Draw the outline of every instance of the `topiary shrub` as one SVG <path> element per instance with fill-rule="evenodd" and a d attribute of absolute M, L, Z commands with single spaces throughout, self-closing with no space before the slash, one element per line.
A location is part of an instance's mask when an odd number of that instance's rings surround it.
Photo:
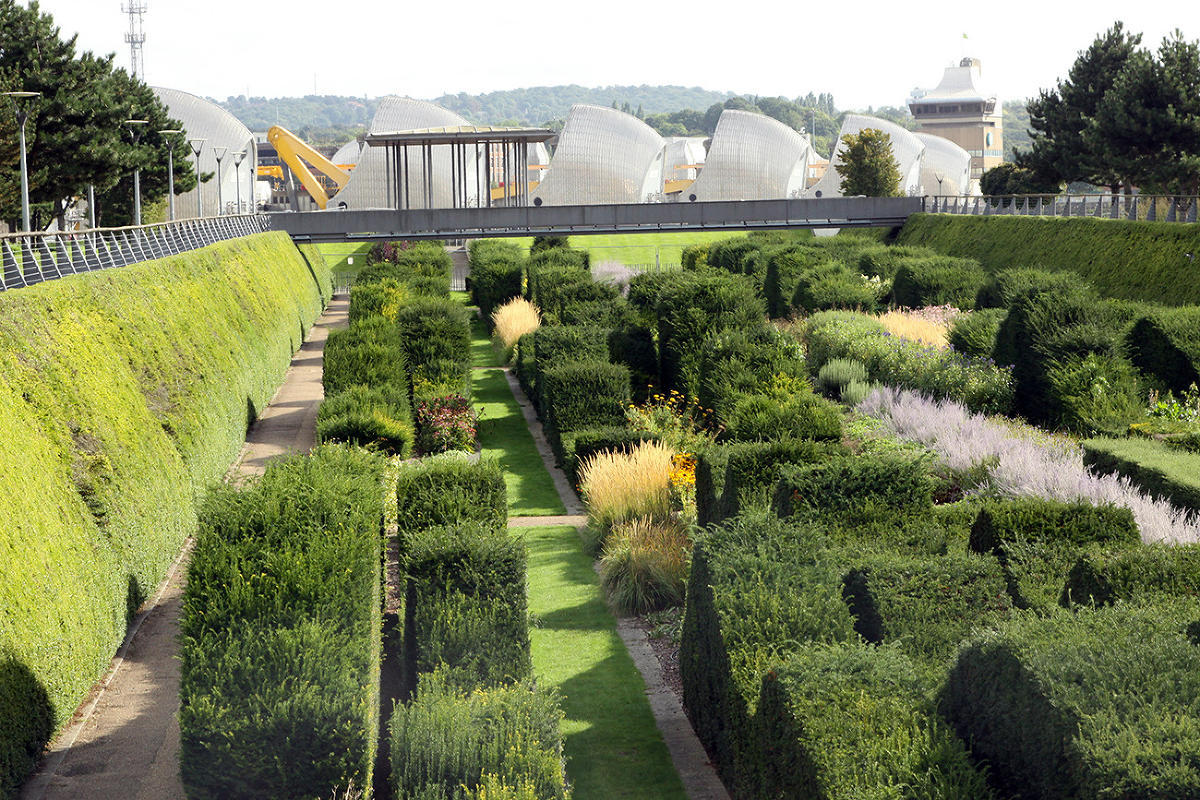
<path fill-rule="evenodd" d="M 1132 547 L 1141 541 L 1131 512 L 1126 508 L 1054 501 L 1037 498 L 1021 498 L 1002 502 L 989 502 L 982 507 L 971 529 L 969 547 L 973 552 L 997 555 L 1004 570 L 1010 594 L 1018 608 L 1044 609 L 1058 604 L 1067 574 L 1084 546 L 1102 544 L 1114 547 Z"/>
<path fill-rule="evenodd" d="M 897 306 L 915 308 L 938 305 L 949 305 L 958 308 L 970 308 L 974 306 L 976 295 L 988 278 L 979 263 L 971 259 L 959 259 L 937 256 L 926 258 L 911 258 L 904 261 L 896 273 L 891 290 L 891 300 Z"/>
<path fill-rule="evenodd" d="M 619 425 L 625 420 L 625 410 L 630 398 L 629 370 L 625 367 L 604 361 L 576 361 L 548 368 L 542 373 L 541 386 L 550 441 L 560 462 L 567 464 L 561 438 L 563 434 L 591 427 Z"/>
<path fill-rule="evenodd" d="M 1200 693 L 1200 650 L 1186 632 L 1200 615 L 1196 602 L 1180 601 L 1074 611 L 1053 610 L 1046 615 L 1018 614 L 995 630 L 978 633 L 960 650 L 941 697 L 940 710 L 963 740 L 970 742 L 974 758 L 988 764 L 990 780 L 1002 796 L 1054 800 L 1079 797 L 1172 798 L 1179 800 L 1200 795 L 1200 770 L 1195 759 L 1181 754 L 1195 752 L 1195 705 Z"/>
<path fill-rule="evenodd" d="M 467 312 L 462 305 L 452 300 L 420 299 L 405 306 L 397 313 L 397 324 L 403 339 L 408 361 L 411 368 L 441 360 L 449 361 L 464 365 L 470 365 L 470 330 Z"/>
<path fill-rule="evenodd" d="M 592 326 L 556 326 L 542 326 L 532 336 L 532 353 L 534 361 L 534 375 L 535 401 L 544 414 L 542 376 L 546 369 L 578 361 L 608 361 L 608 329 Z"/>
<path fill-rule="evenodd" d="M 1130 424 L 1145 417 L 1145 405 L 1138 376 L 1130 362 L 1114 357 L 1091 353 L 1083 357 L 1069 356 L 1050 366 L 1047 372 L 1049 402 L 1052 408 L 1057 409 L 1059 425 L 1074 432 L 1086 434 L 1101 433 L 1121 434 L 1127 431 Z"/>
<path fill-rule="evenodd" d="M 410 693 L 419 685 L 420 676 L 440 668 L 445 682 L 465 690 L 496 685 L 529 677 L 531 668 L 526 593 L 526 563 L 523 542 L 510 536 L 506 528 L 485 520 L 411 530 L 404 538 L 402 554 L 405 578 L 403 657 L 405 690 Z"/>
<path fill-rule="evenodd" d="M 1151 376 L 1165 388 L 1174 392 L 1181 393 L 1200 383 L 1200 307 L 1185 307 L 1174 309 L 1164 309 L 1139 317 L 1125 337 L 1125 346 L 1132 362 L 1147 375 Z"/>
<path fill-rule="evenodd" d="M 397 473 L 396 493 L 398 512 L 398 530 L 403 554 L 405 540 L 410 533 L 434 526 L 446 526 L 477 521 L 503 531 L 507 525 L 507 507 L 506 490 L 500 465 L 494 459 L 482 459 L 473 464 L 464 454 L 448 453 L 412 463 L 402 464 Z"/>
<path fill-rule="evenodd" d="M 1007 308 L 984 308 L 984 309 L 958 315 L 951 323 L 947 336 L 948 343 L 954 351 L 973 358 L 991 358 L 995 349 L 996 339 L 1001 323 L 1008 312 Z"/>
<path fill-rule="evenodd" d="M 709 266 L 708 260 L 710 244 L 694 244 L 685 246 L 681 252 L 681 267 L 685 270 L 690 270 Z"/>
<path fill-rule="evenodd" d="M 860 274 L 840 263 L 830 263 L 825 265 L 802 271 L 797 277 L 791 303 L 795 310 L 807 313 L 838 309 L 850 309 L 871 313 L 878 309 L 880 285 L 863 278 Z"/>
<path fill-rule="evenodd" d="M 749 511 L 764 511 L 769 507 L 773 490 L 785 465 L 820 463 L 828 460 L 841 451 L 840 444 L 807 440 L 783 440 L 779 441 L 741 442 L 712 446 L 698 454 L 696 475 L 698 522 L 702 525 L 725 520 Z M 713 480 L 713 472 L 720 473 L 720 481 Z"/>
<path fill-rule="evenodd" d="M 394 324 L 381 317 L 376 317 L 354 324 L 348 329 L 331 331 L 324 347 L 322 380 L 325 396 L 334 396 L 355 385 L 378 387 L 388 386 L 401 387 L 408 391 L 407 359 L 404 339 Z"/>
<path fill-rule="evenodd" d="M 792 310 L 792 301 L 797 282 L 803 274 L 820 265 L 834 266 L 828 261 L 828 255 L 821 250 L 809 247 L 792 246 L 785 248 L 773 248 L 766 256 L 766 267 L 762 285 L 768 315 L 772 318 L 780 318 L 788 316 Z"/>
<path fill-rule="evenodd" d="M 352 386 L 322 402 L 318 410 L 317 423 L 317 438 L 321 443 L 344 442 L 404 458 L 411 454 L 415 436 L 411 411 L 407 394 L 401 385 L 385 384 L 379 387 Z"/>
<path fill-rule="evenodd" d="M 1136 601 L 1162 596 L 1200 598 L 1200 546 L 1192 544 L 1165 545 L 1152 544 L 1147 546 L 1122 549 L 1092 548 L 1082 551 L 1069 572 L 1061 600 L 1064 605 L 1079 604 L 1109 605 L 1118 601 Z"/>
<path fill-rule="evenodd" d="M 610 359 L 615 363 L 622 364 L 630 370 L 631 392 L 634 399 L 640 402 L 645 400 L 650 393 L 649 389 L 661 381 L 658 372 L 658 353 L 652 329 L 638 324 L 623 324 L 610 332 L 608 339 L 608 350 Z"/>
<path fill-rule="evenodd" d="M 906 796 L 926 798 L 994 798 L 982 772 L 971 764 L 966 749 L 953 731 L 927 709 L 919 674 L 905 656 L 894 648 L 847 644 L 803 647 L 763 676 L 755 728 L 761 746 L 762 784 L 755 797 L 882 797 L 901 786 Z"/>
<path fill-rule="evenodd" d="M 1080 285 L 1081 280 L 1078 276 L 1068 272 L 1054 272 L 1045 270 L 1025 268 L 1011 268 L 998 271 L 989 276 L 976 295 L 975 309 L 1002 309 L 1006 310 L 1022 297 L 1032 293 L 1059 290 L 1075 285 Z"/>
<path fill-rule="evenodd" d="M 772 509 L 779 516 L 823 514 L 851 517 L 866 517 L 878 514 L 894 515 L 927 512 L 932 506 L 932 483 L 927 466 L 923 460 L 900 454 L 882 454 L 874 457 L 854 456 L 837 457 L 823 463 L 784 467 L 773 494 Z"/>
<path fill-rule="evenodd" d="M 726 428 L 721 437 L 729 441 L 767 441 L 779 439 L 810 439 L 826 441 L 840 439 L 842 432 L 842 415 L 840 409 L 832 402 L 808 392 L 793 395 L 763 394 L 743 395 L 735 401 L 725 421 Z"/>

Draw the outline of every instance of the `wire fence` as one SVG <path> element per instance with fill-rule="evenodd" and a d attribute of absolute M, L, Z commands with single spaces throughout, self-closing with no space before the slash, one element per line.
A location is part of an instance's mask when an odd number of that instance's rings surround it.
<path fill-rule="evenodd" d="M 263 215 L 246 214 L 181 220 L 139 226 L 104 228 L 70 232 L 43 232 L 0 235 L 0 290 L 19 288 L 80 273 L 122 266 L 177 254 L 226 240 L 263 232 L 270 228 L 269 218 Z"/>
<path fill-rule="evenodd" d="M 1192 195 L 1098 194 L 1046 194 L 999 196 L 930 196 L 925 198 L 925 210 L 929 212 L 987 216 L 992 215 L 1010 215 L 1064 217 L 1084 217 L 1167 222 L 1196 223 L 1199 197 Z"/>

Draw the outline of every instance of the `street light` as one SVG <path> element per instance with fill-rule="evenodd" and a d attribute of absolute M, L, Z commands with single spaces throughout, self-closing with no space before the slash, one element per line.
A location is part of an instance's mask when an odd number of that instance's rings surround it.
<path fill-rule="evenodd" d="M 241 205 L 240 178 L 240 165 L 248 153 L 244 150 L 234 153 L 235 175 L 235 181 L 237 192 L 237 214 L 242 214 Z"/>
<path fill-rule="evenodd" d="M 135 161 L 134 178 L 134 224 L 140 226 L 141 222 L 140 173 L 140 165 Z M 143 119 L 127 119 L 123 123 L 129 131 L 135 148 L 139 142 L 143 125 L 148 125 L 148 121 Z"/>
<path fill-rule="evenodd" d="M 217 216 L 224 215 L 221 174 L 221 163 L 228 150 L 228 147 L 220 147 L 214 146 L 213 150 L 215 159 L 217 164 L 216 179 L 218 194 L 218 205 Z"/>
<path fill-rule="evenodd" d="M 14 106 L 20 131 L 19 136 L 22 203 L 22 218 L 23 232 L 30 232 L 30 219 L 28 177 L 25 130 L 25 125 L 33 99 L 41 96 L 40 92 L 13 91 L 0 93 L 9 97 Z"/>
<path fill-rule="evenodd" d="M 174 137 L 184 132 L 179 129 L 161 129 L 156 131 L 165 138 L 168 144 L 168 204 L 169 220 L 175 220 L 174 188 L 173 173 L 173 152 L 175 141 Z"/>
<path fill-rule="evenodd" d="M 197 205 L 197 218 L 202 217 L 202 190 L 200 164 L 200 155 L 206 138 L 193 138 L 189 140 L 189 144 L 195 156 L 195 166 Z"/>

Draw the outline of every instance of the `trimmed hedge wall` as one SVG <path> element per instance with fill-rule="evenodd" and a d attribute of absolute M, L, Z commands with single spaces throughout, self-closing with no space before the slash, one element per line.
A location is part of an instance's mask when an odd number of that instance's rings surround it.
<path fill-rule="evenodd" d="M 485 239 L 472 241 L 469 248 L 469 259 L 470 271 L 469 280 L 472 302 L 480 308 L 481 315 L 489 330 L 493 327 L 492 312 L 511 298 L 522 296 L 524 253 L 516 243 Z"/>
<path fill-rule="evenodd" d="M 181 620 L 180 776 L 190 798 L 326 797 L 349 782 L 370 787 L 378 737 L 382 619 L 381 576 L 384 460 L 358 449 L 325 446 L 312 454 L 273 461 L 260 479 L 244 489 L 224 487 L 210 497 L 202 513 L 200 533 L 189 567 Z"/>
<path fill-rule="evenodd" d="M 155 589 L 196 524 L 194 499 L 205 486 L 220 479 L 241 448 L 248 425 L 274 393 L 305 330 L 315 320 L 331 292 L 331 276 L 318 250 L 307 246 L 299 252 L 282 232 L 239 238 L 164 259 L 79 275 L 0 294 L 0 488 L 0 548 L 5 554 L 0 585 L 0 771 L 0 796 L 12 795 L 54 731 L 71 717 L 122 641 L 128 616 Z"/>
<path fill-rule="evenodd" d="M 1139 437 L 1123 438 L 1092 438 L 1084 441 L 1084 463 L 1099 473 L 1116 473 L 1128 478 L 1149 494 L 1165 498 L 1177 506 L 1200 514 L 1200 454 L 1170 447 L 1157 440 Z"/>
<path fill-rule="evenodd" d="M 990 778 L 1002 796 L 1043 800 L 1116 797 L 1138 800 L 1182 800 L 1200 795 L 1200 650 L 1186 632 L 1200 617 L 1200 607 L 1190 600 L 1167 603 L 1054 612 L 1046 616 L 1019 614 L 997 630 L 979 634 L 961 650 L 942 697 L 942 711 L 962 738 L 970 742 L 975 758 L 988 762 Z"/>
<path fill-rule="evenodd" d="M 908 659 L 894 648 L 849 644 L 829 647 L 808 647 L 767 673 L 763 679 L 756 728 L 764 749 L 761 790 L 753 796 L 763 798 L 921 798 L 925 800 L 987 800 L 995 796 L 981 772 L 970 763 L 965 746 L 943 722 L 929 712 L 917 675 Z"/>
<path fill-rule="evenodd" d="M 1092 549 L 1084 552 L 1072 567 L 1067 579 L 1063 600 L 1069 603 L 1092 603 L 1103 605 L 1161 595 L 1200 598 L 1200 545 L 1152 545 L 1123 550 Z"/>
<path fill-rule="evenodd" d="M 932 508 L 932 484 L 926 463 L 922 460 L 897 454 L 881 454 L 873 457 L 857 456 L 842 456 L 817 464 L 784 467 L 774 491 L 772 509 L 779 516 L 830 514 L 842 516 L 870 516 L 881 513 L 899 515 L 927 511 Z"/>
<path fill-rule="evenodd" d="M 531 670 L 526 591 L 526 564 L 524 543 L 490 521 L 424 528 L 407 533 L 402 543 L 401 558 L 406 576 L 403 649 L 404 681 L 408 694 L 417 688 L 422 675 L 441 668 L 443 681 L 464 690 L 528 678 Z"/>
<path fill-rule="evenodd" d="M 409 387 L 407 360 L 403 337 L 394 323 L 379 316 L 351 324 L 347 329 L 330 331 L 324 350 L 322 380 L 325 397 L 331 398 L 354 386 L 365 386 L 380 388 L 385 386 L 400 387 L 407 394 Z"/>
<path fill-rule="evenodd" d="M 402 553 L 407 536 L 426 528 L 478 522 L 499 530 L 507 527 L 507 509 L 506 488 L 499 463 L 493 459 L 482 459 L 475 464 L 463 453 L 446 453 L 402 465 L 397 474 L 396 493 L 398 513 L 397 523 Z"/>
<path fill-rule="evenodd" d="M 969 547 L 974 553 L 993 554 L 1000 559 L 1014 604 L 1021 608 L 1045 609 L 1059 604 L 1068 572 L 1083 547 L 1095 544 L 1117 547 L 1136 547 L 1140 542 L 1139 531 L 1128 508 L 1044 500 L 1039 498 L 1022 498 L 1000 502 L 989 502 L 982 507 L 971 529 Z"/>
<path fill-rule="evenodd" d="M 549 366 L 542 374 L 542 391 L 549 439 L 561 464 L 567 464 L 562 438 L 563 434 L 592 427 L 622 425 L 630 396 L 629 372 L 626 367 L 604 361 L 575 361 Z"/>
<path fill-rule="evenodd" d="M 800 440 L 733 443 L 709 447 L 697 454 L 696 477 L 697 522 L 702 526 L 723 521 L 749 510 L 765 510 L 769 507 L 772 493 L 783 466 L 826 461 L 840 450 L 839 445 Z"/>
<path fill-rule="evenodd" d="M 415 437 L 411 407 L 403 385 L 385 384 L 375 388 L 356 384 L 321 402 L 317 417 L 317 437 L 319 442 L 346 442 L 405 458 L 411 454 Z"/>
<path fill-rule="evenodd" d="M 949 305 L 959 308 L 973 308 L 977 294 L 988 278 L 977 260 L 936 256 L 926 258 L 913 258 L 904 260 L 895 276 L 891 291 L 891 300 L 898 306 L 912 308 L 939 305 Z"/>
<path fill-rule="evenodd" d="M 1153 222 L 1001 216 L 975 217 L 948 215 L 915 214 L 910 217 L 897 236 L 897 244 L 925 246 L 947 255 L 977 259 L 989 270 L 1032 266 L 1076 273 L 1095 286 L 1104 296 L 1157 302 L 1169 305 L 1200 305 L 1200 283 L 1194 280 L 1194 262 L 1184 254 L 1200 254 L 1200 228 L 1193 225 L 1176 225 Z"/>
<path fill-rule="evenodd" d="M 1138 319 L 1125 337 L 1125 345 L 1131 361 L 1141 370 L 1155 378 L 1171 391 L 1181 393 L 1200 383 L 1200 306 L 1157 311 Z"/>
<path fill-rule="evenodd" d="M 836 564 L 830 562 L 818 533 L 761 515 L 747 515 L 696 535 L 688 587 L 679 658 L 685 710 L 732 797 L 748 797 L 759 776 L 762 756 L 752 723 L 764 672 L 779 659 L 780 644 L 851 642 L 858 639 L 849 613 L 842 600 Z"/>

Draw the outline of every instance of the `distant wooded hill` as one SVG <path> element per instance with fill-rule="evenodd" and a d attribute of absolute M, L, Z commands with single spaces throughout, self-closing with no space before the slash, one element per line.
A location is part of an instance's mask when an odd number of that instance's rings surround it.
<path fill-rule="evenodd" d="M 591 88 L 575 85 L 534 87 L 492 92 L 480 95 L 452 94 L 434 98 L 434 102 L 479 124 L 500 124 L 505 122 L 532 125 L 539 125 L 564 118 L 573 104 L 582 103 L 606 106 L 616 103 L 619 108 L 628 108 L 630 112 L 645 115 L 692 109 L 702 110 L 736 96 L 732 93 L 711 91 L 696 87 L 668 86 L 614 86 Z"/>

